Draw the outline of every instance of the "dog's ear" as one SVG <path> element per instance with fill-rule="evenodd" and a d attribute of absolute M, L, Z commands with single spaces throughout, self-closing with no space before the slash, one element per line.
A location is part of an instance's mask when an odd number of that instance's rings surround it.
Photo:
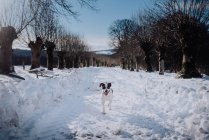
<path fill-rule="evenodd" d="M 104 83 L 100 83 L 100 87 L 99 85 L 100 88 L 103 84 Z"/>
<path fill-rule="evenodd" d="M 103 87 L 106 85 L 104 83 L 100 83 L 100 88 L 102 86 Z"/>
<path fill-rule="evenodd" d="M 100 87 L 102 87 L 102 89 L 105 89 L 105 84 L 104 83 L 100 83 Z"/>
<path fill-rule="evenodd" d="M 108 83 L 107 88 L 109 89 L 111 87 L 111 83 Z"/>

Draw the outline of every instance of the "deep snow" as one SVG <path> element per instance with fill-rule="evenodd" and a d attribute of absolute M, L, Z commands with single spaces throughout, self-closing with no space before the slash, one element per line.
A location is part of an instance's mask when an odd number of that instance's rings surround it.
<path fill-rule="evenodd" d="M 15 67 L 17 73 L 26 79 L 24 81 L 9 77 L 0 75 L 0 139 L 5 140 L 9 139 L 32 140 L 89 139 L 111 139 L 115 140 L 126 139 L 143 139 L 188 139 L 209 140 L 209 77 L 206 76 L 202 79 L 176 79 L 174 73 L 167 73 L 164 75 L 158 75 L 158 73 L 147 73 L 143 71 L 137 72 L 132 72 L 118 68 L 84 68 L 64 70 L 44 71 L 50 77 L 40 77 L 37 80 L 36 75 L 23 70 L 21 67 Z M 107 114 L 102 114 L 101 93 L 99 86 L 100 82 L 111 82 L 114 91 L 113 95 L 112 110 L 106 110 Z"/>

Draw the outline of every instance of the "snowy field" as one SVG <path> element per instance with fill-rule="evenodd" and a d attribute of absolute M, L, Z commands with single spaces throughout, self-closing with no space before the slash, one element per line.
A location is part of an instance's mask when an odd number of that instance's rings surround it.
<path fill-rule="evenodd" d="M 44 71 L 50 77 L 40 77 L 37 79 L 35 74 L 30 73 L 26 70 L 22 70 L 22 67 L 15 67 L 17 73 L 27 80 L 22 80 L 0 75 L 0 140 L 5 140 L 9 139 L 14 140 L 69 140 L 74 139 L 83 140 L 87 139 L 100 140 L 171 140 L 209 140 L 209 77 L 205 76 L 201 79 L 175 79 L 176 74 L 167 73 L 163 76 L 156 73 L 147 73 L 143 71 L 137 72 L 132 72 L 118 68 L 85 68 L 65 70 L 61 71 L 56 69 L 52 72 Z M 99 86 L 100 82 L 111 82 L 114 91 L 113 95 L 112 110 L 106 110 L 106 115 L 102 114 L 101 93 Z"/>

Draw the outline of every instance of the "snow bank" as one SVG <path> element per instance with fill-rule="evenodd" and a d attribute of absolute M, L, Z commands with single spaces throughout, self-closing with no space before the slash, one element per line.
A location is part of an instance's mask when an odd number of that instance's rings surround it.
<path fill-rule="evenodd" d="M 8 77 L 0 75 L 0 80 L 0 133 L 0 138 L 1 140 L 6 139 L 16 138 L 17 134 L 17 130 L 19 126 L 19 119 L 18 115 L 20 98 L 19 93 L 12 81 L 8 80 L 10 79 L 5 79 Z"/>
<path fill-rule="evenodd" d="M 143 71 L 137 72 L 124 71 L 119 68 L 82 68 L 78 69 L 46 71 L 43 73 L 49 76 L 37 79 L 35 75 L 22 70 L 21 67 L 16 67 L 17 72 L 27 80 L 20 81 L 4 76 L 0 76 L 0 139 L 26 139 L 24 140 L 37 139 L 45 140 L 58 139 L 128 139 L 197 139 L 205 140 L 209 139 L 209 80 L 206 76 L 202 79 L 175 79 L 175 73 L 167 73 L 163 76 L 156 73 L 147 73 Z M 108 110 L 106 115 L 102 115 L 101 96 L 101 92 L 98 85 L 102 82 L 111 82 L 114 91 L 113 96 L 112 110 Z"/>

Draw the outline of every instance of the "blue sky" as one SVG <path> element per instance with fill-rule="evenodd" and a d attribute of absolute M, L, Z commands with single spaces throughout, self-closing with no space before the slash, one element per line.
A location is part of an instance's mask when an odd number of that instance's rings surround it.
<path fill-rule="evenodd" d="M 95 11 L 91 10 L 87 8 L 81 8 L 81 7 L 77 5 L 73 8 L 79 13 L 78 20 L 75 19 L 71 17 L 72 18 L 61 17 L 61 21 L 67 30 L 72 32 L 78 34 L 85 39 L 87 43 L 90 47 L 90 50 L 101 50 L 110 49 L 109 40 L 108 30 L 110 26 L 114 21 L 118 19 L 131 18 L 131 16 L 139 11 L 143 12 L 143 8 L 144 9 L 151 6 L 151 5 L 154 0 L 98 0 L 95 6 L 99 10 Z M 9 3 L 15 0 L 0 0 L 0 9 Z M 74 0 L 75 3 L 78 0 Z"/>
<path fill-rule="evenodd" d="M 141 12 L 145 8 L 150 6 L 152 2 L 151 1 L 153 0 L 98 0 L 96 7 L 99 11 L 93 11 L 89 9 L 83 8 L 85 9 L 81 9 L 79 6 L 76 10 L 79 12 L 78 20 L 71 18 L 70 17 L 70 21 L 64 20 L 62 21 L 66 28 L 74 33 L 76 33 L 80 35 L 86 40 L 89 45 L 91 50 L 99 50 L 108 49 L 110 48 L 109 43 L 108 29 L 109 27 L 113 22 L 114 21 L 118 19 L 131 18 L 132 15 L 140 10 Z"/>

